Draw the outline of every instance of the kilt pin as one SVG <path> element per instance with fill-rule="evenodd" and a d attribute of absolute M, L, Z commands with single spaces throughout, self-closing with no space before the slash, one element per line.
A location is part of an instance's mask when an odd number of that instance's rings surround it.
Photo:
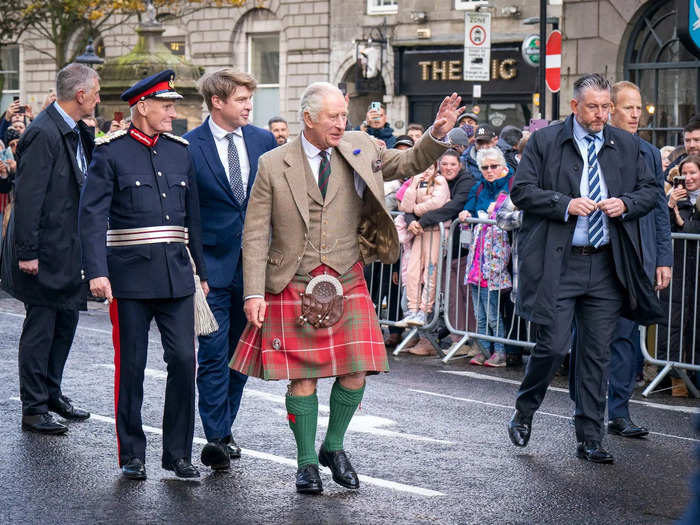
<path fill-rule="evenodd" d="M 345 132 L 337 146 L 320 150 L 305 137 L 306 129 L 298 138 L 261 156 L 256 179 L 252 189 L 243 234 L 243 278 L 245 299 L 264 298 L 267 306 L 261 328 L 249 323 L 244 330 L 230 363 L 231 368 L 247 375 L 268 380 L 292 380 L 286 399 L 287 416 L 297 444 L 297 492 L 316 493 L 323 491 L 317 469 L 319 462 L 331 468 L 334 481 L 347 488 L 358 489 L 359 481 L 344 452 L 344 435 L 364 393 L 363 375 L 389 371 L 382 334 L 363 274 L 363 266 L 379 260 L 385 263 L 395 263 L 399 253 L 398 237 L 391 217 L 384 209 L 383 180 L 419 174 L 444 152 L 448 145 L 434 139 L 429 130 L 415 148 L 403 152 L 378 146 L 365 132 Z M 307 286 L 312 279 L 321 277 L 335 283 L 336 294 L 342 286 L 342 315 L 329 326 L 313 327 L 305 316 L 302 302 L 309 299 Z M 332 387 L 328 429 L 319 453 L 315 449 L 318 401 L 314 387 L 316 378 L 337 378 Z M 302 380 L 314 380 L 298 390 L 294 389 Z"/>

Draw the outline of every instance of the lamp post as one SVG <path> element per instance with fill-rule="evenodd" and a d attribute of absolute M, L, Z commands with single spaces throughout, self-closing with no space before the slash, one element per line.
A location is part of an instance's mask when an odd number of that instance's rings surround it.
<path fill-rule="evenodd" d="M 540 102 L 540 109 L 542 118 L 546 118 L 545 109 L 546 111 L 546 85 L 545 81 L 546 65 L 546 25 L 551 24 L 553 30 L 558 30 L 559 26 L 559 17 L 546 17 L 546 0 L 541 0 L 541 14 L 545 15 L 544 21 L 541 17 L 528 17 L 521 22 L 525 25 L 540 25 L 540 56 L 538 76 L 539 80 Z M 552 93 L 552 120 L 559 120 L 559 93 Z"/>
<path fill-rule="evenodd" d="M 75 62 L 85 64 L 89 66 L 94 68 L 95 65 L 103 64 L 104 60 L 94 53 L 93 39 L 89 38 L 84 54 L 76 57 Z"/>

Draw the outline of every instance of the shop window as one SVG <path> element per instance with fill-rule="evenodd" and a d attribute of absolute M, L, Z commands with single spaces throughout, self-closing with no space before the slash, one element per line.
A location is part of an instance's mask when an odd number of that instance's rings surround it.
<path fill-rule="evenodd" d="M 393 14 L 398 12 L 398 0 L 367 0 L 367 14 Z"/>
<path fill-rule="evenodd" d="M 280 58 L 279 47 L 279 33 L 272 34 L 257 34 L 249 35 L 248 70 L 257 80 L 257 87 L 253 97 L 253 116 L 252 121 L 255 125 L 266 128 L 268 120 L 272 117 L 280 114 L 280 107 L 279 62 Z"/>
<path fill-rule="evenodd" d="M 0 48 L 0 72 L 3 76 L 2 90 L 0 100 L 0 107 L 4 111 L 10 104 L 14 96 L 19 96 L 20 92 L 19 69 L 20 60 L 19 53 L 19 46 L 15 45 L 5 45 Z"/>
<path fill-rule="evenodd" d="M 177 56 L 185 56 L 186 43 L 184 39 L 176 39 L 172 40 L 166 40 L 164 43 L 171 53 Z"/>
<path fill-rule="evenodd" d="M 625 78 L 637 84 L 641 90 L 644 109 L 639 134 L 659 147 L 666 145 L 676 145 L 682 142 L 682 129 L 692 115 L 697 113 L 700 106 L 700 93 L 698 86 L 700 79 L 700 62 L 683 45 L 677 37 L 675 4 L 668 2 L 645 7 L 631 33 L 625 57 Z"/>

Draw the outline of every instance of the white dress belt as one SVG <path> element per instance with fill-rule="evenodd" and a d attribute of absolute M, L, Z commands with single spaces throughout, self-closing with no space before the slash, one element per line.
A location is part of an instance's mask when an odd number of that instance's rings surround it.
<path fill-rule="evenodd" d="M 123 246 L 178 242 L 188 244 L 188 228 L 180 226 L 157 226 L 151 227 L 107 230 L 106 246 Z"/>

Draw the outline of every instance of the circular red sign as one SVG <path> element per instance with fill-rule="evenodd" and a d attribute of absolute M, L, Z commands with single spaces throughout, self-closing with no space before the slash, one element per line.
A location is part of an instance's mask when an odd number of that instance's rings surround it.
<path fill-rule="evenodd" d="M 486 31 L 484 27 L 479 25 L 475 25 L 470 29 L 469 34 L 469 38 L 471 43 L 476 46 L 482 46 L 486 40 Z"/>

